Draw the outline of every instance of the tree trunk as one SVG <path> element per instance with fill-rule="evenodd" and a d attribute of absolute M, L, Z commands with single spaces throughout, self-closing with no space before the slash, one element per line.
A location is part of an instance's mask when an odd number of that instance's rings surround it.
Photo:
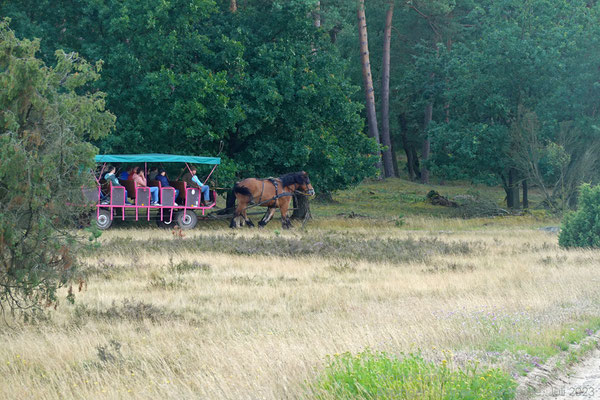
<path fill-rule="evenodd" d="M 330 37 L 331 43 L 335 44 L 337 40 L 337 36 L 340 31 L 341 31 L 341 27 L 339 25 L 335 25 L 334 27 L 330 29 L 328 33 L 329 33 Z"/>
<path fill-rule="evenodd" d="M 391 150 L 394 173 L 394 176 L 398 177 L 399 175 L 400 177 L 400 172 L 398 166 L 398 162 L 396 153 L 397 145 L 397 141 L 395 141 L 392 137 L 391 140 Z"/>
<path fill-rule="evenodd" d="M 512 197 L 512 193 L 513 193 L 510 189 L 510 185 L 505 176 L 503 172 L 500 176 L 502 181 L 502 185 L 506 195 L 506 203 L 508 208 L 510 208 L 514 203 Z"/>
<path fill-rule="evenodd" d="M 421 169 L 421 181 L 424 185 L 429 183 L 429 171 L 425 163 L 429 160 L 430 154 L 430 140 L 428 136 L 428 128 L 430 123 L 432 119 L 433 105 L 433 101 L 430 101 L 425 108 L 424 122 L 423 129 L 425 137 L 423 142 L 422 157 L 424 164 Z"/>
<path fill-rule="evenodd" d="M 320 5 L 320 1 L 317 1 L 315 8 L 315 9 L 313 12 L 313 23 L 315 28 L 320 28 L 321 26 L 321 20 Z"/>
<path fill-rule="evenodd" d="M 522 204 L 524 209 L 528 209 L 529 208 L 528 195 L 528 189 L 527 180 L 523 180 L 522 185 L 522 189 L 523 193 L 522 196 Z"/>
<path fill-rule="evenodd" d="M 410 150 L 412 161 L 413 168 L 415 175 L 415 179 L 420 179 L 421 175 L 420 165 L 417 151 L 415 146 L 410 146 Z"/>
<path fill-rule="evenodd" d="M 293 201 L 294 210 L 291 218 L 300 220 L 309 219 L 313 219 L 310 210 L 310 204 L 308 196 L 300 195 L 296 195 L 298 196 L 294 196 Z"/>
<path fill-rule="evenodd" d="M 230 0 L 230 12 L 235 13 L 237 10 L 237 0 Z"/>
<path fill-rule="evenodd" d="M 383 157 L 384 175 L 386 178 L 394 176 L 393 160 L 392 155 L 392 149 L 390 137 L 389 108 L 389 102 L 390 92 L 389 88 L 390 80 L 390 58 L 391 34 L 394 6 L 394 2 L 390 0 L 386 16 L 384 36 L 382 68 L 381 93 L 381 105 L 382 129 L 381 136 L 382 144 L 385 148 L 383 151 Z"/>
<path fill-rule="evenodd" d="M 321 27 L 321 20 L 320 5 L 320 1 L 317 1 L 315 8 L 312 12 L 313 24 L 314 27 L 318 29 Z M 314 43 L 312 43 L 312 54 L 314 54 L 318 51 Z"/>
<path fill-rule="evenodd" d="M 516 180 L 516 172 L 514 168 L 510 168 L 508 175 L 508 185 L 505 184 L 505 190 L 507 197 L 507 207 L 513 209 L 520 208 L 519 190 L 518 183 Z"/>
<path fill-rule="evenodd" d="M 400 131 L 402 144 L 407 158 L 407 167 L 409 178 L 411 181 L 416 179 L 415 164 L 413 154 L 411 147 L 408 140 L 407 130 L 408 130 L 406 118 L 405 118 L 404 114 L 400 114 L 399 119 Z"/>
<path fill-rule="evenodd" d="M 358 0 L 358 7 L 357 12 L 360 47 L 360 53 L 362 66 L 363 84 L 365 93 L 366 109 L 368 125 L 368 131 L 369 137 L 374 138 L 378 146 L 380 142 L 375 105 L 374 92 L 369 55 L 367 30 L 364 0 Z M 383 173 L 380 157 L 378 157 L 377 168 Z"/>

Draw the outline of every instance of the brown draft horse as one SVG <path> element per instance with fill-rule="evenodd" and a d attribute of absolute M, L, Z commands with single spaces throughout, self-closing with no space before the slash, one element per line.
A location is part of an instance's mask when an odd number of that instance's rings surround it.
<path fill-rule="evenodd" d="M 264 179 L 248 178 L 236 183 L 233 189 L 233 193 L 237 200 L 237 205 L 230 226 L 232 228 L 237 228 L 245 224 L 249 227 L 253 227 L 254 225 L 247 215 L 247 209 L 251 202 L 258 205 L 268 208 L 265 214 L 259 223 L 259 227 L 264 227 L 272 218 L 277 208 L 280 209 L 283 229 L 287 229 L 291 227 L 291 223 L 287 213 L 291 199 L 295 191 L 305 192 L 308 195 L 314 195 L 314 190 L 311 184 L 307 173 L 303 171 L 284 175 L 278 178 L 268 178 Z"/>

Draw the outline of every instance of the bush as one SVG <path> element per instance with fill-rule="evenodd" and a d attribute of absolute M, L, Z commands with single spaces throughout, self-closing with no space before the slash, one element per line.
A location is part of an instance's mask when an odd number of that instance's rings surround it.
<path fill-rule="evenodd" d="M 600 186 L 591 186 L 586 184 L 581 186 L 578 210 L 568 214 L 564 217 L 561 231 L 559 235 L 559 246 L 567 248 L 575 247 L 592 248 L 596 248 L 600 247 Z"/>
<path fill-rule="evenodd" d="M 92 66 L 73 53 L 56 52 L 57 65 L 49 67 L 34 56 L 39 48 L 39 41 L 19 40 L 8 26 L 8 20 L 0 21 L 0 130 L 0 312 L 8 310 L 33 310 L 56 303 L 55 291 L 71 279 L 77 261 L 75 256 L 79 235 L 74 235 L 68 223 L 76 221 L 85 209 L 81 207 L 67 207 L 68 203 L 82 204 L 81 187 L 89 185 L 94 181 L 90 170 L 94 167 L 93 157 L 97 149 L 85 140 L 96 139 L 108 133 L 114 124 L 115 117 L 104 110 L 104 98 L 102 93 L 84 94 L 81 87 L 98 78 L 99 65 Z M 74 296 L 69 289 L 69 300 Z"/>
<path fill-rule="evenodd" d="M 313 394 L 319 399 L 414 399 L 418 398 L 439 399 L 512 399 L 515 395 L 516 382 L 503 371 L 496 369 L 479 369 L 476 364 L 470 364 L 464 369 L 452 368 L 445 359 L 439 364 L 425 361 L 420 355 L 410 354 L 400 358 L 381 352 L 366 351 L 355 356 L 347 353 L 332 358 L 319 381 L 312 388 Z"/>

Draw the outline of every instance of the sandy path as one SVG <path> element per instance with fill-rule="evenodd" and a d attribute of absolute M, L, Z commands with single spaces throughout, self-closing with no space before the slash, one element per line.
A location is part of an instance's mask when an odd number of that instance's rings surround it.
<path fill-rule="evenodd" d="M 536 400 L 548 399 L 555 400 L 578 399 L 583 400 L 596 399 L 600 399 L 600 350 L 596 349 L 583 361 L 575 366 L 566 373 L 553 381 L 552 384 L 546 386 L 536 395 L 531 399 Z"/>

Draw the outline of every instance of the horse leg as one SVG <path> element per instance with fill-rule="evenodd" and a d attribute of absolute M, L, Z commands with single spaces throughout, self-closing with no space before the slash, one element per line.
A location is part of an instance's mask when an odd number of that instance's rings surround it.
<path fill-rule="evenodd" d="M 288 208 L 290 203 L 291 197 L 285 197 L 287 198 L 280 199 L 280 207 L 282 224 L 282 228 L 284 229 L 288 229 L 292 227 L 291 221 L 287 215 Z"/>
<path fill-rule="evenodd" d="M 230 228 L 238 228 L 242 226 L 243 226 L 245 219 L 242 214 L 244 213 L 245 215 L 245 209 L 247 205 L 247 204 L 242 198 L 238 197 L 238 205 L 234 213 L 234 217 L 232 219 L 230 224 Z"/>
<path fill-rule="evenodd" d="M 259 223 L 259 228 L 263 228 L 272 218 L 276 210 L 276 208 L 274 207 L 269 207 L 267 210 L 267 211 L 262 219 Z"/>
<path fill-rule="evenodd" d="M 252 221 L 248 218 L 246 210 L 243 210 L 242 212 L 242 216 L 244 221 L 249 228 L 254 227 L 254 225 Z"/>
<path fill-rule="evenodd" d="M 230 224 L 230 228 L 235 229 L 235 228 L 239 228 L 240 226 L 239 216 L 235 214 L 234 213 L 234 217 L 231 220 Z"/>

